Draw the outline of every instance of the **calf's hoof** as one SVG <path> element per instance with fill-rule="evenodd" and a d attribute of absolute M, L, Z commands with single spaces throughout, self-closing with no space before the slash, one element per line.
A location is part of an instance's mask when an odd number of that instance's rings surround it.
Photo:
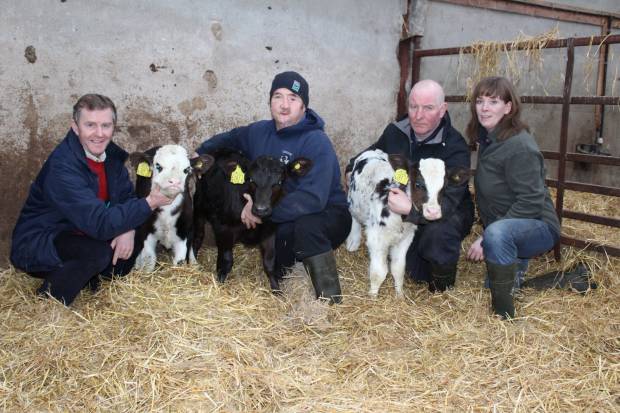
<path fill-rule="evenodd" d="M 227 278 L 228 273 L 226 273 L 218 272 L 217 277 L 218 282 L 220 283 L 224 283 Z"/>

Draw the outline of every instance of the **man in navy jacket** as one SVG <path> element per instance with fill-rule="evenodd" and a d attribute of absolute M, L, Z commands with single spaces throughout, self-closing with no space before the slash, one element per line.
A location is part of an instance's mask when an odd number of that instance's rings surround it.
<path fill-rule="evenodd" d="M 388 198 L 388 205 L 391 211 L 406 216 L 405 220 L 418 226 L 413 242 L 407 254 L 407 271 L 415 281 L 428 282 L 430 292 L 443 291 L 454 286 L 462 241 L 469 233 L 474 221 L 474 208 L 467 181 L 459 185 L 446 185 L 442 192 L 441 199 L 442 219 L 429 222 L 414 208 L 405 193 L 397 189 L 393 189 Z M 403 154 L 414 162 L 424 158 L 438 158 L 443 160 L 447 169 L 454 168 L 470 168 L 470 150 L 464 138 L 451 124 L 443 89 L 438 83 L 432 80 L 422 80 L 414 85 L 408 98 L 408 116 L 387 126 L 378 141 L 366 149 L 380 149 L 389 154 Z M 346 169 L 348 174 L 353 167 L 354 157 Z"/>
<path fill-rule="evenodd" d="M 341 178 L 338 160 L 330 140 L 323 130 L 324 123 L 318 114 L 308 107 L 309 99 L 309 86 L 305 79 L 296 72 L 289 71 L 277 74 L 272 83 L 269 101 L 272 119 L 260 121 L 217 135 L 205 141 L 196 151 L 201 154 L 225 147 L 241 150 L 251 161 L 262 155 L 270 155 L 285 164 L 299 157 L 304 157 L 313 161 L 313 166 L 305 176 L 297 178 L 293 177 L 285 181 L 285 195 L 273 210 L 271 220 L 278 224 L 276 235 L 276 261 L 278 268 L 289 268 L 297 261 L 302 261 L 312 280 L 317 297 L 329 298 L 333 302 L 340 302 L 341 290 L 333 252 L 347 237 L 352 224 L 345 194 L 341 186 Z M 240 218 L 249 229 L 262 222 L 251 213 L 252 202 L 249 197 Z"/>
<path fill-rule="evenodd" d="M 147 198 L 137 199 L 124 164 L 128 154 L 111 141 L 117 118 L 115 106 L 109 98 L 98 94 L 88 94 L 81 97 L 74 106 L 71 128 L 65 138 L 51 153 L 32 185 L 13 232 L 11 252 L 11 261 L 15 267 L 44 280 L 39 293 L 48 293 L 68 306 L 86 285 L 97 288 L 100 274 L 108 275 L 113 274 L 124 275 L 131 270 L 135 228 L 147 220 L 154 208 L 170 204 L 171 200 L 155 189 Z"/>

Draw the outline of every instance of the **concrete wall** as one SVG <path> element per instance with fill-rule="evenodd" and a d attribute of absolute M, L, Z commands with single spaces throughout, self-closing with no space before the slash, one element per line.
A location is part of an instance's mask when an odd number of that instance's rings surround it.
<path fill-rule="evenodd" d="M 111 96 L 120 111 L 116 140 L 129 151 L 175 141 L 190 148 L 217 132 L 269 116 L 267 95 L 272 77 L 277 72 L 290 69 L 300 71 L 310 83 L 310 106 L 322 115 L 342 162 L 375 140 L 395 114 L 399 72 L 396 53 L 407 0 L 224 1 L 102 0 L 95 2 L 72 0 L 0 0 L 0 184 L 8 192 L 0 201 L 0 265 L 5 264 L 12 228 L 29 186 L 47 156 L 69 129 L 71 107 L 83 93 L 98 92 Z M 462 7 L 429 0 L 413 0 L 414 5 L 424 3 L 415 18 L 424 34 L 423 47 L 455 47 L 479 40 L 510 41 L 521 31 L 532 36 L 554 28 L 556 21 Z M 519 85 L 522 92 L 560 94 L 564 64 L 563 51 L 544 54 L 545 72 L 541 75 L 527 74 Z M 538 106 L 525 111 L 544 149 L 553 149 L 559 132 L 560 107 Z M 444 82 L 448 93 L 464 93 L 464 79 L 459 71 L 458 58 L 432 58 L 424 63 L 421 74 Z M 591 142 L 593 135 L 593 110 L 587 106 L 572 108 L 571 145 L 580 140 Z M 620 152 L 616 131 L 620 125 L 618 110 L 607 110 L 605 121 L 608 148 L 616 155 Z M 558 4 L 620 12 L 617 0 L 558 0 Z M 560 36 L 598 35 L 598 28 L 586 25 L 559 23 Z M 463 129 L 469 116 L 462 105 L 450 108 L 457 126 Z M 594 169 L 594 178 L 619 185 L 618 175 Z M 593 86 L 593 77 L 588 81 L 575 81 L 575 94 L 585 94 Z M 620 49 L 614 46 L 609 71 L 613 74 L 620 58 Z M 586 71 L 578 66 L 575 77 L 584 79 Z M 610 81 L 608 93 L 619 88 Z"/>
<path fill-rule="evenodd" d="M 289 1 L 144 0 L 130 1 L 0 0 L 0 143 L 0 184 L 9 194 L 0 199 L 0 265 L 5 263 L 12 229 L 31 182 L 52 148 L 63 138 L 69 127 L 71 108 L 80 95 L 90 92 L 102 93 L 114 99 L 119 111 L 119 125 L 115 140 L 129 151 L 148 148 L 156 144 L 175 142 L 193 148 L 202 140 L 220 131 L 268 117 L 268 93 L 273 74 L 285 70 L 297 70 L 305 76 L 310 86 L 310 106 L 325 118 L 327 131 L 344 159 L 360 148 L 359 143 L 375 137 L 394 114 L 399 74 L 396 53 L 406 1 L 343 0 Z"/>
<path fill-rule="evenodd" d="M 480 41 L 511 42 L 521 35 L 537 36 L 558 27 L 558 38 L 572 37 L 597 36 L 601 34 L 600 26 L 562 22 L 554 20 L 461 6 L 434 1 L 419 0 L 413 5 L 425 11 L 417 29 L 423 33 L 422 44 L 423 49 L 465 46 Z M 566 60 L 566 49 L 549 49 L 542 52 L 540 61 L 531 60 L 523 53 L 518 53 L 512 64 L 520 67 L 520 78 L 514 79 L 520 93 L 526 95 L 562 95 Z M 467 81 L 475 66 L 470 55 L 460 56 L 423 58 L 421 77 L 431 77 L 443 83 L 447 94 L 464 94 L 467 89 Z M 561 105 L 524 105 L 524 120 L 529 124 L 542 149 L 559 151 Z M 584 47 L 576 48 L 572 93 L 576 96 L 590 96 L 596 93 L 597 56 L 596 45 L 591 48 Z M 574 151 L 578 143 L 595 143 L 594 106 L 573 105 L 570 114 L 568 151 Z M 620 187 L 620 174 L 614 166 L 574 164 L 568 162 L 567 167 L 567 180 Z M 617 107 L 606 107 L 604 118 L 604 150 L 620 157 L 620 140 L 617 132 L 620 128 L 620 112 Z M 614 44 L 611 48 L 607 72 L 607 94 L 618 96 L 620 87 L 618 83 L 620 71 L 620 47 Z M 594 4 L 584 1 L 567 0 L 555 2 L 568 6 L 601 10 L 615 14 L 620 11 L 620 3 L 616 0 L 599 0 Z M 456 127 L 463 131 L 471 116 L 466 104 L 450 104 L 450 112 Z M 557 161 L 547 161 L 549 177 L 557 177 Z M 506 59 L 500 59 L 502 69 L 507 66 Z M 611 34 L 619 34 L 620 30 L 614 30 Z M 529 63 L 540 63 L 541 67 Z"/>

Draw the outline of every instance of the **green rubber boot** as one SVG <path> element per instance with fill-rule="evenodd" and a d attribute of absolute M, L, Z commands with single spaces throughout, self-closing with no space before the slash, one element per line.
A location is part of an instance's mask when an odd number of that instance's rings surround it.
<path fill-rule="evenodd" d="M 310 276 L 317 298 L 329 298 L 331 303 L 341 303 L 342 299 L 340 286 L 335 257 L 332 250 L 330 251 L 304 259 L 303 263 L 306 270 Z"/>
<path fill-rule="evenodd" d="M 513 297 L 514 282 L 517 269 L 517 263 L 506 265 L 493 264 L 487 261 L 486 264 L 489 277 L 493 311 L 504 319 L 514 318 L 515 311 Z"/>

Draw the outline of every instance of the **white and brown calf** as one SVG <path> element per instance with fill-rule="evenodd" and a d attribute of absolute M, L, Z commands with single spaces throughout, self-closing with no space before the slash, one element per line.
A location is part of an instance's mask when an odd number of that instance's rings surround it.
<path fill-rule="evenodd" d="M 346 250 L 353 251 L 358 249 L 361 242 L 362 226 L 366 229 L 366 243 L 370 257 L 369 275 L 370 281 L 369 296 L 376 297 L 388 271 L 388 257 L 397 295 L 402 297 L 407 251 L 414 237 L 417 226 L 412 223 L 403 221 L 405 217 L 391 212 L 388 206 L 388 195 L 391 188 L 399 187 L 410 196 L 414 208 L 422 213 L 427 221 L 440 219 L 442 215 L 440 206 L 441 192 L 447 181 L 444 161 L 435 158 L 422 159 L 419 163 L 412 165 L 405 156 L 397 155 L 389 155 L 378 149 L 363 152 L 356 158 L 350 177 L 348 196 L 349 208 L 353 218 L 352 229 L 346 241 Z M 454 179 L 463 179 L 460 175 Z"/>
<path fill-rule="evenodd" d="M 202 174 L 212 166 L 213 158 L 207 155 L 190 160 L 186 150 L 178 145 L 165 145 L 160 147 L 154 147 L 143 153 L 137 152 L 131 154 L 131 161 L 136 171 L 136 193 L 138 197 L 146 197 L 155 185 L 159 186 L 162 193 L 173 200 L 171 204 L 155 209 L 152 213 L 150 218 L 136 230 L 135 252 L 139 254 L 136 259 L 135 268 L 150 272 L 154 270 L 156 263 L 156 250 L 158 243 L 171 250 L 174 256 L 172 262 L 175 266 L 183 261 L 195 263 L 195 256 L 192 249 L 193 233 L 193 213 L 192 198 L 190 181 L 195 175 Z"/>

